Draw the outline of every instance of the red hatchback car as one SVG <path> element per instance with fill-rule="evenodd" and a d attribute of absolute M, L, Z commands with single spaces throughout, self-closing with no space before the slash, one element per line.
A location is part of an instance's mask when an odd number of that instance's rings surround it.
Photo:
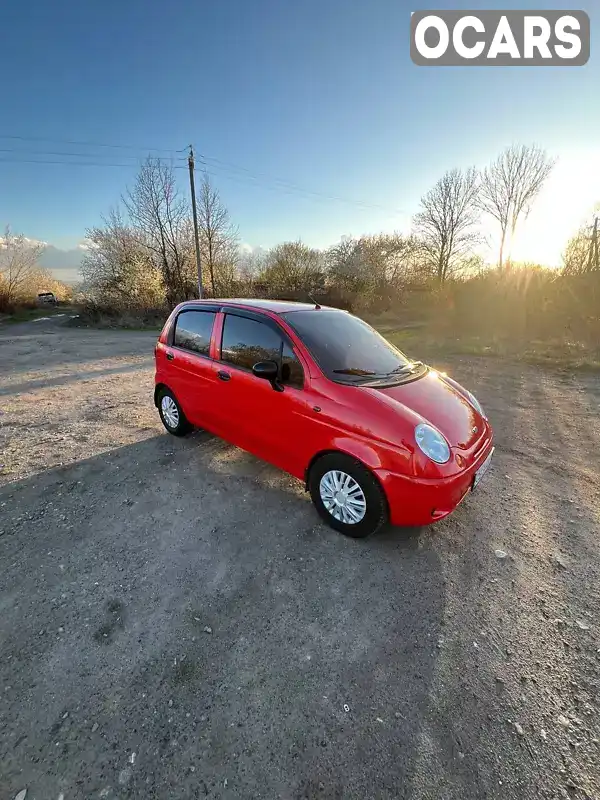
<path fill-rule="evenodd" d="M 154 400 L 166 430 L 180 436 L 198 425 L 303 480 L 321 517 L 338 531 L 353 537 L 366 537 L 388 522 L 399 525 L 424 525 L 449 515 L 488 470 L 493 451 L 493 431 L 477 399 L 459 384 L 418 361 L 410 360 L 366 323 L 345 311 L 316 305 L 262 300 L 220 300 L 183 302 L 170 314 L 155 349 L 156 371 Z"/>

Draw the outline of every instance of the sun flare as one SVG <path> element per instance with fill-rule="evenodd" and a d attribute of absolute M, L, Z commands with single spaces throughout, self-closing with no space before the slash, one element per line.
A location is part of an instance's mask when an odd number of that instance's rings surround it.
<path fill-rule="evenodd" d="M 600 148 L 588 151 L 582 150 L 560 156 L 553 171 L 527 219 L 523 221 L 517 231 L 511 250 L 512 260 L 533 262 L 553 267 L 561 267 L 561 257 L 569 238 L 590 215 L 599 200 L 596 177 L 600 172 Z"/>

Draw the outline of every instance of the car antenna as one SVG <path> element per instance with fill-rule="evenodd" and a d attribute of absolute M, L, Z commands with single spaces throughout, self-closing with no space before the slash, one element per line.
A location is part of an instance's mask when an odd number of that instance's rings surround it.
<path fill-rule="evenodd" d="M 308 297 L 311 302 L 314 303 L 315 306 L 315 310 L 319 310 L 321 309 L 321 305 L 309 294 Z"/>

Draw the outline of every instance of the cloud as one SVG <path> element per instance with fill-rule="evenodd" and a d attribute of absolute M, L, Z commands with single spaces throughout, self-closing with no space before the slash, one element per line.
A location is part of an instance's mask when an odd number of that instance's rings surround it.
<path fill-rule="evenodd" d="M 84 239 L 77 245 L 77 249 L 81 250 L 85 252 L 89 251 L 97 247 L 97 245 L 88 239 Z"/>
<path fill-rule="evenodd" d="M 46 247 L 48 243 L 40 240 L 35 239 L 28 237 L 23 237 L 23 241 L 32 246 L 42 246 Z M 0 236 L 0 246 L 4 246 L 5 242 L 5 237 Z M 12 234 L 16 237 L 19 234 Z"/>
<path fill-rule="evenodd" d="M 40 265 L 58 276 L 58 270 L 62 274 L 67 273 L 71 274 L 72 279 L 78 279 L 80 276 L 80 267 L 87 248 L 81 248 L 78 246 L 72 249 L 64 249 L 58 248 L 52 245 L 47 245 L 39 260 Z"/>
<path fill-rule="evenodd" d="M 40 266 L 50 271 L 53 275 L 61 280 L 77 281 L 81 279 L 80 269 L 82 261 L 86 253 L 93 247 L 92 243 L 84 239 L 76 247 L 69 249 L 62 249 L 43 241 L 30 237 L 24 236 L 24 241 L 32 246 L 42 246 L 43 250 L 37 261 Z M 0 235 L 0 248 L 5 247 L 5 238 Z"/>

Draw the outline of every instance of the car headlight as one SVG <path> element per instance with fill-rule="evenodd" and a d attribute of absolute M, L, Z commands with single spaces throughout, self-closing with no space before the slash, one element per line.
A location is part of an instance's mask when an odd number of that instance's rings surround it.
<path fill-rule="evenodd" d="M 488 419 L 481 405 L 475 396 L 471 392 L 467 391 L 467 395 L 469 400 L 474 407 L 481 416 L 485 419 Z"/>
<path fill-rule="evenodd" d="M 415 427 L 415 439 L 418 446 L 423 453 L 433 461 L 440 464 L 445 463 L 450 459 L 450 448 L 447 442 L 440 432 L 430 425 L 425 423 L 421 423 Z"/>

